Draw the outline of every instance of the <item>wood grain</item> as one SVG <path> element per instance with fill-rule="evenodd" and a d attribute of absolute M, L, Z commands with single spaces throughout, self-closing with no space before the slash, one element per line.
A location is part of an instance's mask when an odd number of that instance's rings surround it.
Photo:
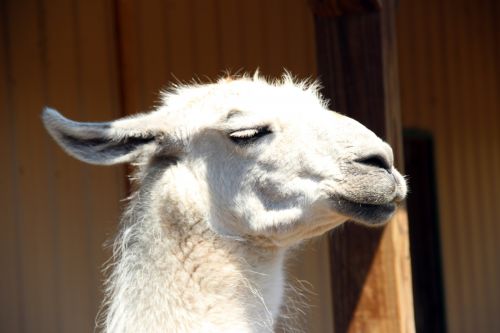
<path fill-rule="evenodd" d="M 394 148 L 397 165 L 402 166 L 401 127 L 399 101 L 398 68 L 394 21 L 395 10 L 393 1 L 384 1 L 381 12 L 369 12 L 361 14 L 327 17 L 316 15 L 316 23 L 319 73 L 324 83 L 324 91 L 331 100 L 333 109 L 357 119 L 389 142 Z M 411 276 L 406 212 L 401 209 L 385 228 L 371 229 L 348 223 L 331 234 L 331 249 L 335 332 L 414 332 Z"/>

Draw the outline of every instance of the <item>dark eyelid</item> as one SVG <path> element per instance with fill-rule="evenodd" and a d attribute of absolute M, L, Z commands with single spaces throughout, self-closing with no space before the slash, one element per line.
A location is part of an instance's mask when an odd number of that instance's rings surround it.
<path fill-rule="evenodd" d="M 257 131 L 254 136 L 246 137 L 235 137 L 229 136 L 230 140 L 234 143 L 242 146 L 245 145 L 250 144 L 256 141 L 260 138 L 267 135 L 272 133 L 270 126 L 265 125 L 267 126 L 263 126 L 255 128 L 249 128 L 249 130 L 254 129 L 258 130 Z M 242 129 L 240 130 L 244 130 L 246 129 Z"/>

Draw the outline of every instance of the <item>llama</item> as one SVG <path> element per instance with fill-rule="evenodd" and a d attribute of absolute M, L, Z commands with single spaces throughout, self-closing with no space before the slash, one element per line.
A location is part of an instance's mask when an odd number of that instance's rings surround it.
<path fill-rule="evenodd" d="M 297 82 L 289 74 L 272 83 L 256 75 L 221 80 L 210 84 L 179 85 L 162 94 L 162 105 L 152 112 L 101 123 L 84 123 L 68 120 L 51 108 L 44 109 L 43 121 L 50 134 L 67 153 L 84 162 L 102 165 L 133 163 L 136 167 L 134 178 L 135 190 L 122 217 L 120 231 L 114 243 L 113 262 L 107 284 L 102 327 L 104 332 L 272 332 L 281 309 L 285 283 L 283 266 L 287 250 L 303 240 L 322 234 L 350 219 L 368 225 L 380 225 L 389 219 L 406 193 L 405 180 L 394 167 L 392 149 L 372 132 L 354 120 L 329 110 L 315 83 Z"/>

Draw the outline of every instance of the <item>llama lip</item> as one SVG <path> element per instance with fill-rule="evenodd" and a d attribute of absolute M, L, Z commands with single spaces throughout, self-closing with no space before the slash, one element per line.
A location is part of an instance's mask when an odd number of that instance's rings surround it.
<path fill-rule="evenodd" d="M 370 225 L 380 225 L 384 223 L 392 216 L 396 209 L 397 205 L 393 202 L 382 204 L 376 204 L 358 203 L 341 196 L 335 196 L 330 198 L 335 210 L 357 222 Z"/>

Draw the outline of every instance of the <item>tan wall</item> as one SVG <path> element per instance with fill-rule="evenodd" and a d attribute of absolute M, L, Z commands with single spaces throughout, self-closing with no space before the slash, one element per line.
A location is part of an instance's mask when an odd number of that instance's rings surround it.
<path fill-rule="evenodd" d="M 434 134 L 436 147 L 439 204 L 447 313 L 449 333 L 485 332 L 500 332 L 500 283 L 500 90 L 500 6 L 497 0 L 464 1 L 440 0 L 400 1 L 398 34 L 403 122 L 405 126 L 428 129 Z"/>
<path fill-rule="evenodd" d="M 2 213 L 0 239 L 0 332 L 92 332 L 94 319 L 100 298 L 101 266 L 108 254 L 101 245 L 115 228 L 124 191 L 124 173 L 122 167 L 102 168 L 87 166 L 68 157 L 48 138 L 41 124 L 40 115 L 43 105 L 50 105 L 64 111 L 66 115 L 79 120 L 104 120 L 117 117 L 120 113 L 113 31 L 110 2 L 94 1 L 0 1 L 0 151 L 2 158 L 0 165 L 0 209 Z"/>
<path fill-rule="evenodd" d="M 290 70 L 299 77 L 315 77 L 316 65 L 313 21 L 306 0 L 246 0 L 242 1 L 226 0 L 197 0 L 185 1 L 181 0 L 165 1 L 161 0 L 139 1 L 122 1 L 119 10 L 121 44 L 125 86 L 126 106 L 130 108 L 130 112 L 149 108 L 157 97 L 158 89 L 177 79 L 188 82 L 195 76 L 202 80 L 218 78 L 227 70 L 232 72 L 245 71 L 254 72 L 258 67 L 265 75 L 280 76 L 285 68 Z"/>
<path fill-rule="evenodd" d="M 101 297 L 102 274 L 99 269 L 109 254 L 102 245 L 115 231 L 125 189 L 124 170 L 120 167 L 90 167 L 67 157 L 46 135 L 39 120 L 43 105 L 56 107 L 69 117 L 84 121 L 103 121 L 150 108 L 154 105 L 158 90 L 175 77 L 186 81 L 196 75 L 215 78 L 225 70 L 253 70 L 259 67 L 265 75 L 279 75 L 285 66 L 300 77 L 315 76 L 314 34 L 312 20 L 305 0 L 255 1 L 188 1 L 76 0 L 6 0 L 0 2 L 0 81 L 1 135 L 0 152 L 4 158 L 0 166 L 2 225 L 0 237 L 0 332 L 91 332 Z M 290 266 L 294 279 L 305 279 L 312 283 L 306 295 L 312 305 L 306 328 L 306 332 L 327 332 L 332 331 L 328 248 L 326 239 L 305 245 L 303 255 L 293 254 Z"/>

